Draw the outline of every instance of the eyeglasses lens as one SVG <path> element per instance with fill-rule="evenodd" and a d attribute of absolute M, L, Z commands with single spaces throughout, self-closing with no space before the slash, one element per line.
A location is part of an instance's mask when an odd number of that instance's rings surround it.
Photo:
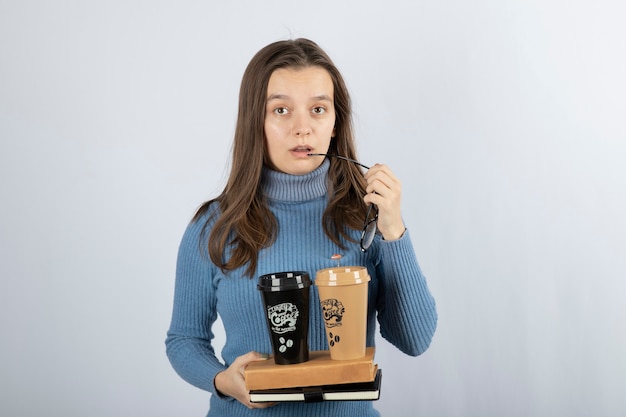
<path fill-rule="evenodd" d="M 376 224 L 378 213 L 377 207 L 374 205 L 370 205 L 367 212 L 366 217 L 366 221 L 362 232 L 360 245 L 363 252 L 365 252 L 371 245 L 374 239 L 376 232 L 377 227 Z"/>

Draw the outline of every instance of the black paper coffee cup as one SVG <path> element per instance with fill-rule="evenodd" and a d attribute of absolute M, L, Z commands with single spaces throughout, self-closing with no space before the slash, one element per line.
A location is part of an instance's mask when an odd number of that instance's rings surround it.
<path fill-rule="evenodd" d="M 259 277 L 258 289 L 261 293 L 274 354 L 275 363 L 280 365 L 301 363 L 309 360 L 308 343 L 309 311 L 309 294 L 311 282 L 308 272 L 298 271 L 289 271 L 263 275 Z"/>

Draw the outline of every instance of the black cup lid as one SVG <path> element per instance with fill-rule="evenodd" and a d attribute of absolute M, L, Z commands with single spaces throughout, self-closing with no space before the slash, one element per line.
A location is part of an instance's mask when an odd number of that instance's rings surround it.
<path fill-rule="evenodd" d="M 266 274 L 259 277 L 257 288 L 262 291 L 282 291 L 307 288 L 307 287 L 311 286 L 311 281 L 308 273 L 304 271 L 287 271 L 275 273 Z"/>

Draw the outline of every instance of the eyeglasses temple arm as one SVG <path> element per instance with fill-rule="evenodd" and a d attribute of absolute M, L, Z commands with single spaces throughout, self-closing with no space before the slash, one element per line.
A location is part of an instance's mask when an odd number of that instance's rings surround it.
<path fill-rule="evenodd" d="M 339 155 L 335 154 L 309 153 L 308 156 L 318 156 L 333 157 L 355 163 L 356 164 L 368 170 L 371 168 L 355 160 Z"/>

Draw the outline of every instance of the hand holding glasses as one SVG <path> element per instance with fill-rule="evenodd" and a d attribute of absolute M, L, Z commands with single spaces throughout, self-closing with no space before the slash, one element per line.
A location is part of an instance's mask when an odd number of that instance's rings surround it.
<path fill-rule="evenodd" d="M 370 204 L 367 211 L 360 241 L 360 248 L 362 252 L 366 252 L 371 245 L 374 239 L 376 233 L 377 227 L 376 223 L 378 218 L 378 207 L 374 204 Z M 307 156 L 316 156 L 333 157 L 354 163 L 368 170 L 371 168 L 355 160 L 342 156 L 334 154 L 325 154 L 311 153 Z"/>

